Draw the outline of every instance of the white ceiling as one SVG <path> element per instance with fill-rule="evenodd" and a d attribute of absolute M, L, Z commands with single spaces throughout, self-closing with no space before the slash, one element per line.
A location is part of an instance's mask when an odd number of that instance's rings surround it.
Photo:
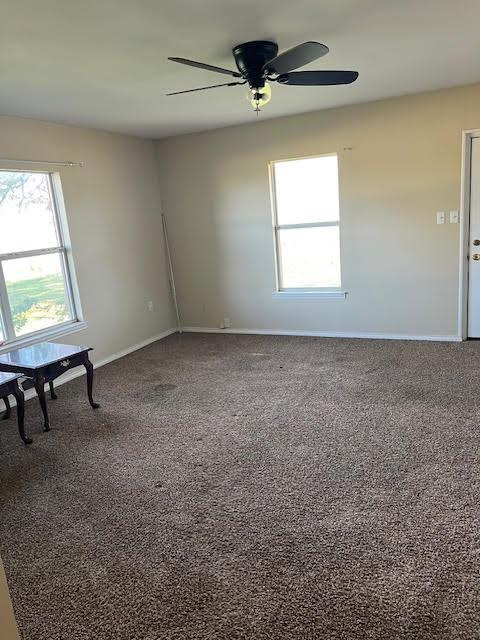
<path fill-rule="evenodd" d="M 1 0 L 0 41 L 0 112 L 151 137 L 161 137 L 252 121 L 256 118 L 245 98 L 245 87 L 231 87 L 167 98 L 165 92 L 228 81 L 228 77 L 168 62 L 167 56 L 187 57 L 234 69 L 231 46 L 253 39 L 275 39 L 282 50 L 307 40 L 316 40 L 328 44 L 331 52 L 308 69 L 346 68 L 360 71 L 360 79 L 351 86 L 329 88 L 273 86 L 273 98 L 259 117 L 267 118 L 480 81 L 480 0 L 272 0 L 21 0 Z"/>

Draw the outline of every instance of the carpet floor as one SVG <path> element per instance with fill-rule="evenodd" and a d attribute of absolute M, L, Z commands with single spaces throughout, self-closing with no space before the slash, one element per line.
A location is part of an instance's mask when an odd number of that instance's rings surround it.
<path fill-rule="evenodd" d="M 172 336 L 97 370 L 95 394 L 102 407 L 92 412 L 86 400 L 84 377 L 58 388 L 59 400 L 49 403 L 53 431 L 43 434 L 37 401 L 27 402 L 27 425 L 35 443 L 26 448 L 18 438 L 14 419 L 0 424 L 0 547 L 23 640 L 425 640 L 480 639 L 480 397 L 477 377 L 480 342 L 455 344 L 253 336 L 183 334 Z"/>

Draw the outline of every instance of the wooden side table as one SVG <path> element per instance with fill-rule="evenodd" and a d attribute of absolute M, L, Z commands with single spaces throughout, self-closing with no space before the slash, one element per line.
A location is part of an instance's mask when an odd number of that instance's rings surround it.
<path fill-rule="evenodd" d="M 46 342 L 42 342 L 34 345 L 13 350 L 0 355 L 0 371 L 17 373 L 31 379 L 33 383 L 38 396 L 44 419 L 44 430 L 49 431 L 50 427 L 44 386 L 48 381 L 52 400 L 57 398 L 54 390 L 53 381 L 68 370 L 81 365 L 85 367 L 87 375 L 87 393 L 89 402 L 93 410 L 101 406 L 93 400 L 92 392 L 93 384 L 93 366 L 88 357 L 88 352 L 93 348 L 82 346 L 77 346 Z"/>
<path fill-rule="evenodd" d="M 19 433 L 22 440 L 25 444 L 32 444 L 32 439 L 26 436 L 24 425 L 24 394 L 18 383 L 18 379 L 22 376 L 20 374 L 12 373 L 0 373 L 0 398 L 5 402 L 6 411 L 1 419 L 4 420 L 10 418 L 11 409 L 8 396 L 12 395 L 15 397 L 17 405 L 17 420 Z"/>

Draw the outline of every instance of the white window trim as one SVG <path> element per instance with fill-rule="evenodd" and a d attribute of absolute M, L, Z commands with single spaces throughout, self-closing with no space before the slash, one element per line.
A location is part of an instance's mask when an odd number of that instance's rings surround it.
<path fill-rule="evenodd" d="M 339 162 L 339 155 L 335 152 L 330 153 L 271 161 L 269 165 L 270 194 L 271 198 L 273 236 L 275 261 L 276 290 L 272 294 L 272 298 L 284 300 L 345 300 L 348 292 L 338 287 L 318 288 L 284 288 L 281 286 L 282 278 L 282 263 L 280 257 L 280 253 L 279 230 L 292 229 L 328 227 L 336 226 L 340 229 L 340 219 L 333 221 L 323 221 L 307 223 L 289 224 L 282 225 L 278 224 L 277 203 L 275 183 L 275 167 L 276 163 L 315 158 L 336 156 Z"/>
<path fill-rule="evenodd" d="M 0 342 L 0 354 L 19 348 L 30 346 L 37 343 L 72 334 L 83 330 L 88 327 L 88 321 L 77 320 L 59 324 L 49 328 L 34 332 L 11 341 Z"/>
<path fill-rule="evenodd" d="M 297 289 L 285 289 L 272 292 L 272 299 L 299 301 L 317 301 L 340 300 L 344 300 L 347 298 L 348 292 L 340 289 L 322 289 L 324 290 L 316 289 L 307 290 Z"/>
<path fill-rule="evenodd" d="M 82 315 L 78 285 L 76 278 L 64 202 L 59 173 L 46 170 L 0 168 L 0 171 L 24 171 L 28 173 L 37 173 L 48 174 L 50 193 L 52 200 L 55 226 L 59 242 L 58 246 L 45 249 L 31 250 L 0 254 L 0 302 L 4 312 L 0 317 L 0 323 L 3 317 L 3 330 L 5 338 L 0 344 L 0 354 L 15 348 L 27 346 L 50 339 L 84 330 L 88 325 Z M 15 336 L 9 300 L 1 262 L 5 260 L 19 258 L 46 255 L 58 252 L 62 261 L 63 273 L 67 304 L 71 320 L 20 336 Z"/>

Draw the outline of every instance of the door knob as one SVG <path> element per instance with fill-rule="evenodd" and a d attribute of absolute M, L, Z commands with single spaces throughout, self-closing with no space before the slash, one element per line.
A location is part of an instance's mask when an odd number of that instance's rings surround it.
<path fill-rule="evenodd" d="M 480 244 L 480 239 L 474 239 L 473 241 L 473 245 L 475 246 L 479 246 Z"/>
<path fill-rule="evenodd" d="M 472 257 L 473 260 L 476 261 L 480 261 L 480 254 L 473 254 Z"/>

